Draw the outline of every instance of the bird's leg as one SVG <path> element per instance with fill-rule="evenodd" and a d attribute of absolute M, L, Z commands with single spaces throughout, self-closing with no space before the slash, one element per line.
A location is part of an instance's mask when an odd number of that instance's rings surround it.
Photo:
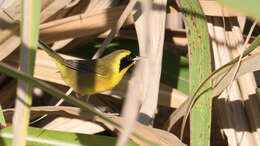
<path fill-rule="evenodd" d="M 82 97 L 85 97 L 75 92 L 75 94 L 76 98 L 83 102 L 85 102 L 85 98 Z"/>

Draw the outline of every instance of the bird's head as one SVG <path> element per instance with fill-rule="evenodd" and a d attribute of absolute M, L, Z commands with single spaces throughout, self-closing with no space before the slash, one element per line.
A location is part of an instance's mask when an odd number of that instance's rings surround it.
<path fill-rule="evenodd" d="M 136 63 L 136 61 L 140 59 L 142 57 L 137 56 L 130 51 L 128 50 L 118 50 L 106 56 L 107 57 L 115 61 L 113 61 L 115 66 L 113 67 L 118 68 L 118 70 L 119 72 L 124 71 L 126 71 L 132 66 Z"/>

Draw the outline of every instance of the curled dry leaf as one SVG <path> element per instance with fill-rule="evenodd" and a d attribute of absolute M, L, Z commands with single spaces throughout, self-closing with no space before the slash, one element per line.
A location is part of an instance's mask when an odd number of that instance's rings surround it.
<path fill-rule="evenodd" d="M 214 85 L 213 86 L 210 90 L 212 90 L 213 94 L 212 98 L 213 97 L 218 96 L 228 85 L 229 87 L 233 75 L 236 70 L 236 67 L 237 63 L 233 63 L 225 66 L 219 71 L 211 76 L 209 79 L 209 80 L 213 80 Z M 260 57 L 260 53 L 249 56 L 243 59 L 237 73 L 236 78 L 246 73 L 255 71 L 260 70 L 260 61 L 259 63 Z M 191 104 L 192 100 L 192 98 L 188 98 L 170 117 L 166 124 L 164 128 L 168 130 L 170 130 L 175 123 L 182 117 L 186 114 L 188 108 Z"/>
<path fill-rule="evenodd" d="M 70 118 L 75 118 L 85 120 L 93 120 L 94 118 L 93 114 L 87 112 L 83 112 L 80 108 L 75 107 L 63 106 L 39 106 L 37 107 L 31 107 L 31 117 L 29 118 L 33 119 L 46 114 L 51 115 L 57 115 Z M 12 122 L 12 118 L 14 111 L 14 109 L 12 108 L 8 109 L 5 109 L 3 110 L 4 116 L 6 120 L 7 124 L 13 123 Z"/>
<path fill-rule="evenodd" d="M 259 145 L 259 138 L 257 135 L 257 124 L 257 115 L 254 115 L 255 111 L 259 111 L 259 102 L 256 101 L 257 97 L 253 95 L 257 95 L 255 80 L 252 73 L 247 73 L 247 74 L 240 76 L 237 80 L 233 80 L 232 76 L 232 84 L 227 88 L 219 95 L 215 101 L 216 116 L 218 124 L 221 130 L 226 136 L 227 141 L 229 145 Z M 249 32 L 246 41 L 244 41 L 241 31 L 241 27 L 238 27 L 237 18 L 224 18 L 208 17 L 208 28 L 210 36 L 212 40 L 212 45 L 216 70 L 217 69 L 226 63 L 227 63 L 234 57 L 238 56 L 239 54 L 238 50 L 240 50 L 240 54 L 242 54 L 248 41 L 251 36 L 251 32 L 254 30 L 252 26 Z M 236 68 L 239 68 L 240 63 L 239 62 Z M 249 104 L 254 102 L 256 104 Z"/>

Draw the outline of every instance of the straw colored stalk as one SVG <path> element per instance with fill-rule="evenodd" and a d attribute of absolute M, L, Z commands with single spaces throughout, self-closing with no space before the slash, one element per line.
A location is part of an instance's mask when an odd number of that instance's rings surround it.
<path fill-rule="evenodd" d="M 129 93 L 136 94 L 132 96 L 137 96 L 143 100 L 143 104 L 140 110 L 139 119 L 140 122 L 147 125 L 152 125 L 152 120 L 155 114 L 157 109 L 159 88 L 161 72 L 161 64 L 162 58 L 164 37 L 166 17 L 166 9 L 165 11 L 167 1 L 164 0 L 144 1 L 139 0 L 140 5 L 138 10 L 135 16 L 135 26 L 137 34 L 141 56 L 144 56 L 148 59 L 144 59 L 138 65 L 134 74 L 134 78 L 133 80 L 138 86 L 132 88 Z M 138 13 L 140 13 L 143 12 L 141 16 L 138 19 Z M 154 6 L 158 6 L 158 8 L 154 10 Z"/>
<path fill-rule="evenodd" d="M 252 105 L 252 100 L 256 100 L 256 90 L 255 80 L 251 73 L 248 73 L 236 80 L 220 95 L 216 101 L 216 107 L 219 125 L 222 131 L 227 137 L 229 145 L 259 145 L 259 133 L 256 128 L 257 128 L 257 118 L 259 119 L 255 113 L 257 111 L 259 111 L 259 102 L 255 102 Z M 238 26 L 237 20 L 233 18 L 226 18 L 225 25 L 223 25 L 223 20 L 220 18 L 212 17 L 208 17 L 208 26 L 209 32 L 212 42 L 212 46 L 214 54 L 215 64 L 216 69 L 217 69 L 234 58 L 234 57 L 238 56 L 238 48 L 241 52 L 243 43 L 243 39 L 242 35 Z M 243 98 L 245 101 L 246 109 L 251 112 L 246 111 L 243 105 Z M 224 28 L 231 28 L 228 31 Z"/>

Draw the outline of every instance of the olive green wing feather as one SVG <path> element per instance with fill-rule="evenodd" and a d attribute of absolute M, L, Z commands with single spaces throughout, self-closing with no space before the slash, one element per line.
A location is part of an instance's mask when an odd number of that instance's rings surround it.
<path fill-rule="evenodd" d="M 96 68 L 97 66 L 97 61 L 95 60 L 65 60 L 65 63 L 66 67 L 70 68 L 79 72 L 85 72 L 97 75 L 103 76 L 102 73 L 98 72 Z"/>

